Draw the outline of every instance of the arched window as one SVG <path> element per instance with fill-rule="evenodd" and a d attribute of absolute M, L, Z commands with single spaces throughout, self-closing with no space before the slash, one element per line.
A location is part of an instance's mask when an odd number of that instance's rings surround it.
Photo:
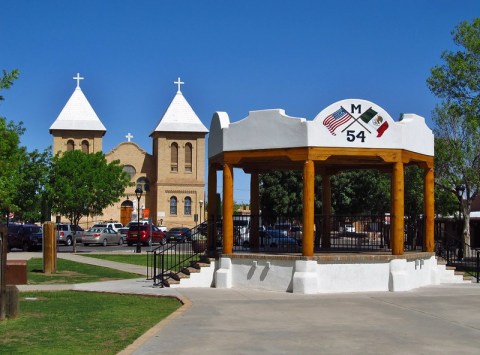
<path fill-rule="evenodd" d="M 129 165 L 125 165 L 122 170 L 130 176 L 130 179 L 131 181 L 136 173 L 136 169 L 133 166 Z"/>
<path fill-rule="evenodd" d="M 71 151 L 74 150 L 75 145 L 73 140 L 68 140 L 67 143 L 67 151 Z"/>
<path fill-rule="evenodd" d="M 176 143 L 172 143 L 171 146 L 171 171 L 174 172 L 178 172 L 178 144 Z"/>
<path fill-rule="evenodd" d="M 142 188 L 143 192 L 148 192 L 149 190 L 149 182 L 148 178 L 144 177 L 141 177 L 137 179 L 136 183 L 136 187 L 138 187 Z"/>
<path fill-rule="evenodd" d="M 191 143 L 187 143 L 185 146 L 185 172 L 192 172 L 192 145 Z"/>
<path fill-rule="evenodd" d="M 170 214 L 172 215 L 176 215 L 177 213 L 177 198 L 174 196 L 173 195 L 170 199 Z"/>
<path fill-rule="evenodd" d="M 87 140 L 83 140 L 82 143 L 82 152 L 87 153 L 89 153 L 89 142 Z"/>
<path fill-rule="evenodd" d="M 191 203 L 192 201 L 190 197 L 186 197 L 184 200 L 184 215 L 191 215 Z"/>

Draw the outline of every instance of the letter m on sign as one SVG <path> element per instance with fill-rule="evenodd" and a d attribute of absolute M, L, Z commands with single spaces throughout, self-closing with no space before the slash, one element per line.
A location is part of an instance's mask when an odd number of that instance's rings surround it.
<path fill-rule="evenodd" d="M 361 105 L 354 106 L 356 105 L 352 104 L 351 105 L 351 112 L 352 114 L 355 113 L 356 109 L 360 115 L 362 113 L 361 110 Z"/>

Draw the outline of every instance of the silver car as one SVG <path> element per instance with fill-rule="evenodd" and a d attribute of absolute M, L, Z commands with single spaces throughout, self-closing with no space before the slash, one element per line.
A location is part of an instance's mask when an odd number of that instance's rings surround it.
<path fill-rule="evenodd" d="M 85 247 L 91 244 L 100 244 L 106 246 L 109 244 L 114 244 L 123 245 L 123 237 L 117 232 L 110 228 L 103 228 L 93 227 L 83 232 L 82 237 L 82 242 Z"/>

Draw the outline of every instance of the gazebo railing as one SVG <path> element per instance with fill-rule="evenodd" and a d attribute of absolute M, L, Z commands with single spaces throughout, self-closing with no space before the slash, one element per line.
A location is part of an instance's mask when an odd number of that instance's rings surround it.
<path fill-rule="evenodd" d="M 383 215 L 353 216 L 331 215 L 326 218 L 321 215 L 315 215 L 314 247 L 316 251 L 325 250 L 326 243 L 322 243 L 323 238 L 323 223 L 327 219 L 330 229 L 330 244 L 328 249 L 335 250 L 368 250 L 375 251 L 382 250 L 386 251 L 390 250 L 390 222 L 388 216 Z M 304 237 L 301 223 L 302 217 L 289 217 L 281 216 L 272 221 L 265 218 L 259 217 L 259 247 L 256 251 L 291 253 L 301 252 Z M 250 240 L 252 215 L 236 215 L 233 222 L 234 228 L 234 234 L 233 239 L 234 251 L 251 251 L 251 245 Z M 419 218 L 416 219 L 405 217 L 404 250 L 422 250 L 423 244 L 423 219 Z M 215 240 L 217 249 L 223 246 L 222 228 L 222 221 L 216 223 L 215 231 L 216 235 Z"/>

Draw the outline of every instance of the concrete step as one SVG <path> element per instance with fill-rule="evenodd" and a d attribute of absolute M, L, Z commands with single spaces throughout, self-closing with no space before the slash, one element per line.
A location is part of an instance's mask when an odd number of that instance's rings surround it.
<path fill-rule="evenodd" d="M 437 256 L 437 269 L 441 272 L 440 279 L 440 283 L 461 283 L 472 282 L 470 278 L 466 278 L 464 272 L 458 271 L 457 272 L 456 267 L 452 266 L 446 265 L 446 261 L 444 259 Z"/>
<path fill-rule="evenodd" d="M 163 281 L 163 285 L 166 287 L 170 287 L 171 285 L 175 285 L 180 284 L 180 281 L 178 281 L 170 278 L 168 279 Z"/>
<path fill-rule="evenodd" d="M 207 258 L 202 258 L 201 261 L 192 262 L 191 266 L 184 268 L 178 273 L 171 271 L 165 274 L 169 275 L 167 279 L 163 281 L 164 287 L 168 287 L 176 285 L 180 285 L 182 280 L 189 279 L 191 274 L 197 274 L 201 272 L 201 267 L 210 267 L 210 260 Z"/>

